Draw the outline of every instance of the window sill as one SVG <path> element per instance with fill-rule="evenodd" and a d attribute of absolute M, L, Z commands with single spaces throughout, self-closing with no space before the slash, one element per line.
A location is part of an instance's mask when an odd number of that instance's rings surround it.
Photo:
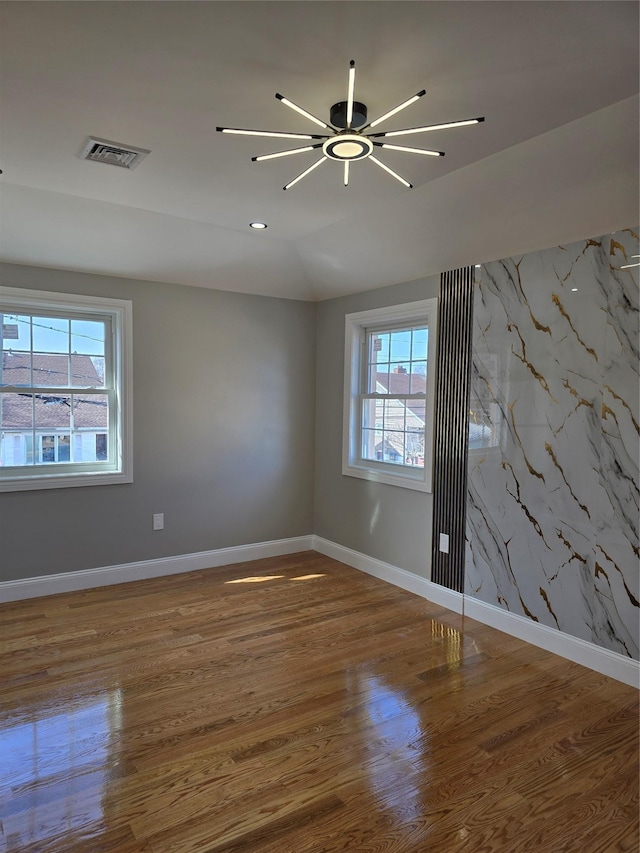
<path fill-rule="evenodd" d="M 401 473 L 395 473 L 385 470 L 372 468 L 365 466 L 358 466 L 353 464 L 344 465 L 342 471 L 343 475 L 399 487 L 422 492 L 430 492 L 431 489 L 425 478 L 423 471 L 416 475 Z"/>
<path fill-rule="evenodd" d="M 6 478 L 0 480 L 0 493 L 20 491 L 52 489 L 87 486 L 129 483 L 133 482 L 132 474 L 125 472 L 111 472 L 94 472 L 63 475 L 59 474 Z"/>

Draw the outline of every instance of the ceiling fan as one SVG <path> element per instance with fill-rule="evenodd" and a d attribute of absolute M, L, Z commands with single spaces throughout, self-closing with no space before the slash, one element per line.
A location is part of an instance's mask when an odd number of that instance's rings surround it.
<path fill-rule="evenodd" d="M 368 159 L 408 188 L 412 188 L 412 184 L 373 155 L 374 148 L 379 148 L 436 157 L 443 157 L 445 152 L 397 145 L 385 141 L 390 138 L 471 125 L 485 121 L 484 117 L 384 132 L 366 133 L 418 100 L 427 93 L 424 89 L 373 121 L 367 122 L 368 113 L 366 105 L 354 99 L 355 87 L 355 61 L 351 60 L 348 75 L 347 100 L 335 103 L 330 109 L 330 125 L 278 93 L 274 95 L 280 102 L 326 130 L 325 134 L 308 134 L 223 127 L 216 127 L 217 131 L 223 133 L 284 139 L 321 140 L 305 146 L 252 157 L 253 163 L 302 153 L 318 149 L 322 149 L 322 157 L 286 184 L 283 189 L 288 190 L 329 159 L 343 163 L 343 184 L 348 187 L 351 162 Z"/>

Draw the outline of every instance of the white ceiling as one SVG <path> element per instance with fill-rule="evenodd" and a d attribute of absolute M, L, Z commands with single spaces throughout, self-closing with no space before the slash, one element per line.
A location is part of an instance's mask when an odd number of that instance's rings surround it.
<path fill-rule="evenodd" d="M 321 299 L 421 277 L 460 265 L 486 261 L 635 225 L 638 218 L 638 7 L 637 2 L 368 2 L 210 2 L 1 2 L 1 201 L 0 257 L 6 261 L 309 300 Z M 444 149 L 444 159 L 385 151 L 380 157 L 415 185 L 410 191 L 368 162 L 353 164 L 349 188 L 342 187 L 340 164 L 329 162 L 285 193 L 282 186 L 318 158 L 316 152 L 255 164 L 250 157 L 299 144 L 216 134 L 216 125 L 313 132 L 320 130 L 273 98 L 277 91 L 326 120 L 332 103 L 345 99 L 349 59 L 357 61 L 356 98 L 367 104 L 371 120 L 424 87 L 428 95 L 380 127 L 385 130 L 485 115 L 485 124 L 412 137 L 406 144 Z M 80 160 L 78 156 L 89 134 L 152 150 L 134 172 Z M 253 218 L 269 223 L 264 233 L 247 228 Z"/>

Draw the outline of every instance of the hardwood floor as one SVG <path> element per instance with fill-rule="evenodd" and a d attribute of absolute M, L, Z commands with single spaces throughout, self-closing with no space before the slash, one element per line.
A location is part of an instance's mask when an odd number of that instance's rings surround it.
<path fill-rule="evenodd" d="M 638 691 L 450 612 L 318 554 L 308 553 L 0 606 L 0 768 L 2 783 L 0 850 L 14 853 L 266 853 L 518 851 L 597 853 L 638 850 Z"/>

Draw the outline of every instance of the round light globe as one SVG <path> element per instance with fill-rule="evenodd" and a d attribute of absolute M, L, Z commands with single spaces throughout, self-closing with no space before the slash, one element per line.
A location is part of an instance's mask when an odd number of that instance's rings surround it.
<path fill-rule="evenodd" d="M 342 133 L 334 136 L 324 142 L 322 148 L 326 157 L 343 162 L 362 159 L 370 156 L 373 150 L 373 144 L 368 138 L 358 134 L 348 133 Z"/>

